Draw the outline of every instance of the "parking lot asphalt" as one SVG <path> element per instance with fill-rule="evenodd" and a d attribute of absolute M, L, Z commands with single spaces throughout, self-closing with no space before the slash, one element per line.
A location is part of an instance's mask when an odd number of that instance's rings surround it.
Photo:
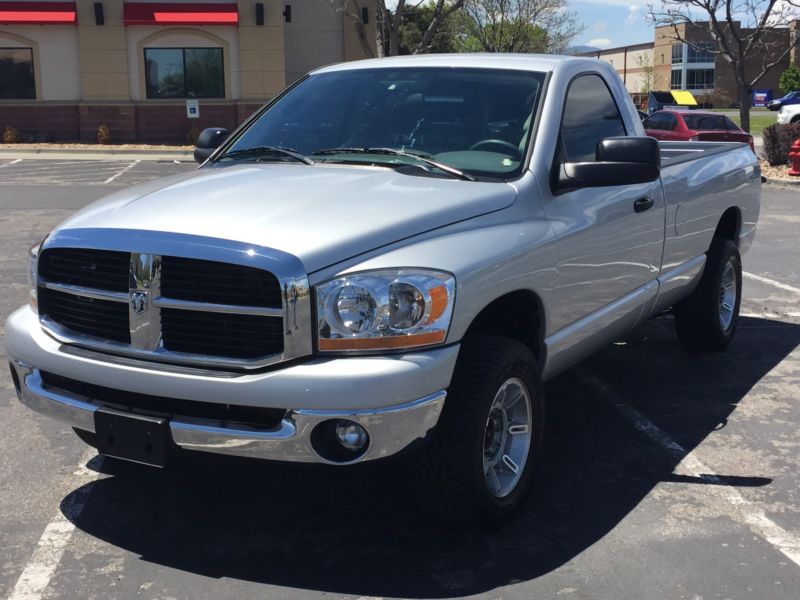
<path fill-rule="evenodd" d="M 800 192 L 765 186 L 759 230 L 754 247 L 745 257 L 744 302 L 737 336 L 727 352 L 711 355 L 687 353 L 676 339 L 671 316 L 657 317 L 547 385 L 548 418 L 545 454 L 534 490 L 517 520 L 492 531 L 446 531 L 431 525 L 412 508 L 407 490 L 411 483 L 402 464 L 381 462 L 346 468 L 286 465 L 189 455 L 174 468 L 160 471 L 96 457 L 68 428 L 36 415 L 18 403 L 7 371 L 0 378 L 0 598 L 102 598 L 191 599 L 395 597 L 567 598 L 798 599 L 800 587 L 800 265 L 796 249 L 800 223 Z M 194 167 L 189 163 L 140 164 L 85 161 L 56 168 L 52 161 L 0 161 L 0 319 L 26 301 L 26 249 L 78 207 L 130 183 Z"/>

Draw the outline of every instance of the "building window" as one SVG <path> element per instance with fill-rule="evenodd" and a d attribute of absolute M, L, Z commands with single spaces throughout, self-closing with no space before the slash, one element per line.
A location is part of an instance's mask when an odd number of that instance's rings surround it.
<path fill-rule="evenodd" d="M 147 98 L 224 98 L 225 94 L 224 86 L 223 53 L 221 48 L 149 48 L 144 50 Z"/>
<path fill-rule="evenodd" d="M 716 44 L 712 42 L 707 43 L 701 43 L 695 44 L 696 47 L 689 46 L 688 48 L 687 63 L 715 63 L 715 56 Z"/>
<path fill-rule="evenodd" d="M 0 99 L 35 99 L 35 81 L 32 48 L 0 48 Z"/>
<path fill-rule="evenodd" d="M 673 69 L 671 73 L 670 89 L 683 89 L 682 84 L 682 71 L 679 69 Z"/>
<path fill-rule="evenodd" d="M 686 89 L 714 89 L 714 69 L 689 69 L 687 72 L 687 76 Z"/>
<path fill-rule="evenodd" d="M 683 62 L 683 43 L 672 44 L 672 61 L 671 59 L 672 64 L 677 64 Z"/>

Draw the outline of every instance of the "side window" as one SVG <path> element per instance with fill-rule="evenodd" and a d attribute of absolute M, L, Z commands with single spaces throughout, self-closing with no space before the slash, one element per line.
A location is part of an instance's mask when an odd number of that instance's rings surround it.
<path fill-rule="evenodd" d="M 664 116 L 664 120 L 663 129 L 670 131 L 676 129 L 677 125 L 677 118 L 673 115 L 669 114 Z"/>
<path fill-rule="evenodd" d="M 592 74 L 577 77 L 572 82 L 568 90 L 560 132 L 562 160 L 566 162 L 594 162 L 596 157 L 596 148 L 599 141 L 607 137 L 624 136 L 626 132 L 621 115 L 607 86 L 600 76 Z"/>

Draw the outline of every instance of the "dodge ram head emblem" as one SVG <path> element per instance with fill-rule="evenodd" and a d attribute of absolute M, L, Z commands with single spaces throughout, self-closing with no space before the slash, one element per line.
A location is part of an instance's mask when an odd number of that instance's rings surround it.
<path fill-rule="evenodd" d="M 136 314 L 140 314 L 147 310 L 148 306 L 148 299 L 147 292 L 138 290 L 136 291 L 132 291 L 130 297 L 130 303 L 133 310 Z"/>

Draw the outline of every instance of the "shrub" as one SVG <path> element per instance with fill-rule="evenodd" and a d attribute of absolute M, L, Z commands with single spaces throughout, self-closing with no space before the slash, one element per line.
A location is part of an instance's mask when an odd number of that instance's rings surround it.
<path fill-rule="evenodd" d="M 778 87 L 785 93 L 797 90 L 800 90 L 800 70 L 795 64 L 791 64 L 782 74 L 779 80 Z"/>
<path fill-rule="evenodd" d="M 98 127 L 97 134 L 97 139 L 100 144 L 112 144 L 111 134 L 109 128 L 104 123 Z"/>
<path fill-rule="evenodd" d="M 17 143 L 21 143 L 22 139 L 18 131 L 14 127 L 10 126 L 6 126 L 3 133 L 3 142 L 8 144 Z"/>
<path fill-rule="evenodd" d="M 800 138 L 800 123 L 794 123 L 790 124 L 776 124 L 768 126 L 764 129 L 763 136 L 764 156 L 770 165 L 774 166 L 786 164 L 788 161 L 788 154 L 794 141 Z"/>

